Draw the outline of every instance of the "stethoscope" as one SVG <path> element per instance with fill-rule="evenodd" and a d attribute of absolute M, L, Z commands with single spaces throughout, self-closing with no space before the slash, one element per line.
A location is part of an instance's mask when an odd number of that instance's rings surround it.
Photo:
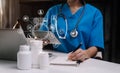
<path fill-rule="evenodd" d="M 65 16 L 62 12 L 62 7 L 63 9 L 64 4 L 62 4 L 59 10 L 59 12 L 56 17 L 57 20 L 56 20 L 55 24 L 56 32 L 59 38 L 62 39 L 66 39 L 67 34 L 68 30 L 68 24 L 67 20 Z M 73 30 L 70 31 L 70 36 L 74 38 L 78 36 L 78 31 L 77 30 L 79 23 L 82 18 L 84 14 L 85 8 L 85 2 L 84 2 L 82 11 L 78 20 Z M 59 17 L 63 18 L 65 22 L 65 28 L 66 26 L 65 30 L 66 29 L 65 31 L 67 32 L 63 33 L 65 34 L 61 36 L 61 34 L 59 34 L 64 32 L 63 30 L 57 31 L 59 30 L 58 27 L 58 21 L 57 21 Z"/>

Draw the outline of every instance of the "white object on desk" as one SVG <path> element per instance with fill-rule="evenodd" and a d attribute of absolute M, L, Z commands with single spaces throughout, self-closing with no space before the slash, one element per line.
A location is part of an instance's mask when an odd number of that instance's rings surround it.
<path fill-rule="evenodd" d="M 42 52 L 43 46 L 43 41 L 41 40 L 37 40 L 33 39 L 31 40 L 30 41 L 30 45 L 32 56 L 32 67 L 35 68 L 39 68 L 39 64 L 38 59 L 39 53 Z"/>
<path fill-rule="evenodd" d="M 67 56 L 59 57 L 60 56 L 57 57 L 52 60 L 51 60 L 50 64 L 53 65 L 57 65 L 70 66 L 77 66 L 79 65 L 75 62 L 77 61 L 72 61 L 67 59 Z"/>
<path fill-rule="evenodd" d="M 81 63 L 80 64 L 79 66 L 75 67 L 76 66 L 71 66 L 57 65 L 50 65 L 49 69 L 47 70 L 36 69 L 26 70 L 18 70 L 16 67 L 16 62 L 12 61 L 6 61 L 0 60 L 0 72 L 5 73 L 120 73 L 120 64 L 114 63 L 109 62 L 100 60 L 92 59 L 91 58 Z M 53 55 L 58 56 L 62 56 L 60 57 L 65 56 L 66 56 L 66 54 L 57 52 L 53 52 Z"/>
<path fill-rule="evenodd" d="M 20 69 L 24 70 L 31 69 L 32 61 L 31 56 L 30 47 L 27 45 L 20 45 L 19 52 L 18 50 L 17 57 L 17 68 Z"/>
<path fill-rule="evenodd" d="M 49 67 L 49 56 L 47 52 L 41 52 L 39 55 L 39 65 L 40 69 L 48 69 Z"/>

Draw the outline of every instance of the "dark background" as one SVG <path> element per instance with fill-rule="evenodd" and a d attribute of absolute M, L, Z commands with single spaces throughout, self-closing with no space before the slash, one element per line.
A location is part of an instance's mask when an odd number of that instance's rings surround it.
<path fill-rule="evenodd" d="M 104 60 L 117 63 L 120 63 L 120 50 L 119 46 L 120 36 L 119 37 L 120 30 L 119 21 L 118 23 L 119 19 L 118 21 L 120 14 L 120 9 L 118 5 L 119 2 L 116 0 L 86 0 L 86 2 L 91 4 L 95 6 L 101 10 L 104 18 L 104 29 L 105 45 L 105 51 L 103 53 Z M 45 13 L 47 12 L 48 8 L 49 8 L 54 5 L 60 3 L 64 2 L 66 0 L 21 0 L 20 3 L 20 17 L 25 16 L 23 15 L 27 15 L 33 18 L 34 17 L 39 17 L 38 13 L 37 15 L 37 10 L 40 9 L 44 9 Z M 26 25 L 28 25 L 24 23 L 24 30 L 26 30 Z M 44 17 L 44 16 L 45 15 L 41 16 Z"/>

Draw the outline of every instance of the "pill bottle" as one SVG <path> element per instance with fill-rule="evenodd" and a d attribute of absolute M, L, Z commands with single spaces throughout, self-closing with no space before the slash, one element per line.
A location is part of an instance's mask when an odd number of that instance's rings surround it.
<path fill-rule="evenodd" d="M 39 64 L 38 57 L 40 52 L 42 52 L 43 46 L 43 41 L 41 40 L 32 40 L 30 41 L 30 45 L 32 56 L 32 68 L 39 68 Z"/>
<path fill-rule="evenodd" d="M 28 45 L 20 45 L 19 50 L 17 54 L 17 68 L 23 70 L 27 70 L 31 69 L 32 65 L 32 58 L 30 48 Z"/>

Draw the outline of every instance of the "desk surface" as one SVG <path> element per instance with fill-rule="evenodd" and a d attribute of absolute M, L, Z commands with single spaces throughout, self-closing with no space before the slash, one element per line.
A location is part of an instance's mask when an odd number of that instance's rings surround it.
<path fill-rule="evenodd" d="M 100 60 L 93 59 L 89 59 L 85 61 L 78 66 L 79 67 L 73 66 L 64 66 L 54 65 L 50 65 L 49 69 L 47 70 L 36 69 L 26 70 L 18 70 L 16 64 L 16 62 L 14 61 L 8 61 L 0 60 L 0 73 L 120 73 L 120 64 L 113 63 Z M 53 54 L 57 56 L 65 56 L 66 54 L 54 52 Z"/>

